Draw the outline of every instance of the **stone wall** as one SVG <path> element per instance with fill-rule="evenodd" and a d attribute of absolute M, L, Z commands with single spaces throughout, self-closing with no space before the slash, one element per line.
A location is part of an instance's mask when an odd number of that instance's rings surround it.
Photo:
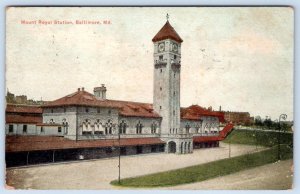
<path fill-rule="evenodd" d="M 8 123 L 6 124 L 5 125 L 5 133 L 8 135 L 35 135 L 36 133 L 36 125 L 34 124 L 18 123 Z M 12 131 L 9 130 L 10 126 L 12 130 Z"/>

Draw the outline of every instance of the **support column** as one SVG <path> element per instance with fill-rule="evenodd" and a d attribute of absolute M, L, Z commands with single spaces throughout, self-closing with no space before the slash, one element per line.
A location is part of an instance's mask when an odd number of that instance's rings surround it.
<path fill-rule="evenodd" d="M 55 150 L 53 150 L 52 159 L 53 164 L 55 161 Z"/>
<path fill-rule="evenodd" d="M 29 163 L 29 151 L 27 153 L 26 162 L 27 166 Z"/>

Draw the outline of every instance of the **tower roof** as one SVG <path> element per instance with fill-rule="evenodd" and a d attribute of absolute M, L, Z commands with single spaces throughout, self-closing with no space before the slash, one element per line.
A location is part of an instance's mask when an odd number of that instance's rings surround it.
<path fill-rule="evenodd" d="M 181 38 L 170 24 L 168 20 L 165 24 L 160 30 L 154 37 L 152 40 L 154 42 L 160 41 L 161 40 L 168 39 L 168 38 L 176 41 L 180 43 L 184 41 Z"/>

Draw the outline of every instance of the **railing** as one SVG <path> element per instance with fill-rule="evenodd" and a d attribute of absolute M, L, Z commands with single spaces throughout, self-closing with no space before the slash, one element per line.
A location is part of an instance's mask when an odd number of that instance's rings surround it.
<path fill-rule="evenodd" d="M 178 134 L 161 134 L 160 137 L 163 138 L 192 138 L 193 134 L 187 133 L 189 134 L 182 134 L 176 133 Z"/>
<path fill-rule="evenodd" d="M 118 137 L 119 135 L 117 134 L 88 134 L 84 135 L 77 135 L 77 139 L 80 140 L 98 139 L 118 139 L 119 137 Z M 120 137 L 121 138 L 145 138 L 156 137 L 160 137 L 160 135 L 158 134 L 120 134 Z M 68 137 L 72 137 L 74 136 L 66 135 L 67 139 Z"/>

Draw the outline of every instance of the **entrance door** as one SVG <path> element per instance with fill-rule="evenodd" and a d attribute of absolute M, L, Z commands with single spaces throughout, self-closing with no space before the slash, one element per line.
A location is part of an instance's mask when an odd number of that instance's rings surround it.
<path fill-rule="evenodd" d="M 169 153 L 175 153 L 176 151 L 176 143 L 172 141 L 171 140 L 168 144 L 169 151 L 168 149 Z"/>

